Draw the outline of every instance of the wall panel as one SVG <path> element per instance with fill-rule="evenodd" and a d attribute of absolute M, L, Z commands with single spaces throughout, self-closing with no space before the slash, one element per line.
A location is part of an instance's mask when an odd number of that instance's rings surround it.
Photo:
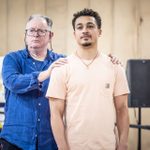
<path fill-rule="evenodd" d="M 37 0 L 39 1 L 35 0 L 25 0 L 26 14 L 27 17 L 33 14 L 41 14 L 45 15 L 46 13 L 46 0 Z"/>
<path fill-rule="evenodd" d="M 4 55 L 6 53 L 7 45 L 8 47 L 7 40 L 7 1 L 5 0 L 0 0 L 0 30 L 1 28 L 0 35 L 0 55 Z"/>
<path fill-rule="evenodd" d="M 54 1 L 47 1 L 46 8 L 47 12 L 46 10 L 48 16 L 53 20 L 53 26 L 52 31 L 54 32 L 54 36 L 52 40 L 52 46 L 54 50 L 55 51 L 59 53 L 63 53 L 66 54 L 66 49 L 67 29 L 68 31 L 67 26 L 67 17 L 68 13 L 67 0 L 59 1 L 61 0 L 56 0 Z"/>
<path fill-rule="evenodd" d="M 140 16 L 139 17 L 139 40 L 138 42 L 140 54 L 140 58 L 145 58 L 150 59 L 150 31 L 149 33 L 150 29 L 150 0 L 140 0 L 139 8 L 139 12 Z"/>
<path fill-rule="evenodd" d="M 24 37 L 25 21 L 25 0 L 8 0 L 8 5 L 7 14 L 8 14 L 7 19 L 8 29 L 7 28 L 8 35 L 7 33 L 7 38 L 8 48 L 7 46 L 8 51 L 10 50 L 14 50 L 19 49 L 24 47 L 24 43 L 23 41 Z"/>
<path fill-rule="evenodd" d="M 118 56 L 121 57 L 121 61 L 122 59 L 125 64 L 125 61 L 129 58 L 133 58 L 138 56 L 137 47 L 137 27 L 136 6 L 136 0 L 125 0 L 127 1 L 121 0 L 114 0 L 114 9 L 113 28 L 113 49 L 114 53 Z"/>

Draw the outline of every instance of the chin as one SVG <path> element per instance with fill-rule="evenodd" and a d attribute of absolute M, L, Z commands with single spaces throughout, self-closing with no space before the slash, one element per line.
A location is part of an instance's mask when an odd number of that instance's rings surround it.
<path fill-rule="evenodd" d="M 30 48 L 35 49 L 39 49 L 41 47 L 38 45 L 31 45 Z"/>
<path fill-rule="evenodd" d="M 35 43 L 37 44 L 33 44 L 30 46 L 35 47 L 40 47 L 42 45 Z"/>

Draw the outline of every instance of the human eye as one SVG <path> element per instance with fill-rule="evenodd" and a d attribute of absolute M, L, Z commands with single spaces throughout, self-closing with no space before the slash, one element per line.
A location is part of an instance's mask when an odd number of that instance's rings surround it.
<path fill-rule="evenodd" d="M 35 31 L 35 29 L 28 29 L 27 31 L 30 33 L 34 33 Z"/>
<path fill-rule="evenodd" d="M 82 26 L 77 26 L 76 28 L 77 30 L 81 30 L 82 28 Z"/>
<path fill-rule="evenodd" d="M 46 34 L 47 30 L 45 30 L 39 29 L 38 32 L 38 34 L 42 36 Z"/>
<path fill-rule="evenodd" d="M 38 29 L 38 33 L 45 33 L 45 31 L 46 30 Z"/>
<path fill-rule="evenodd" d="M 31 29 L 26 29 L 27 36 L 28 34 L 29 36 L 34 34 L 36 32 L 35 29 L 29 28 Z"/>
<path fill-rule="evenodd" d="M 89 24 L 88 26 L 87 24 L 87 28 L 92 29 L 95 27 L 93 24 Z"/>

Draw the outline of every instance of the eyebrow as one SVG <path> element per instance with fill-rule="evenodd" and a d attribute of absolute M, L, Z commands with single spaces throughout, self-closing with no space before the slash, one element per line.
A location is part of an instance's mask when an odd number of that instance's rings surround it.
<path fill-rule="evenodd" d="M 96 25 L 92 22 L 88 22 L 85 24 L 90 25 Z M 76 24 L 76 26 L 84 25 L 82 24 L 84 23 L 80 23 Z"/>
<path fill-rule="evenodd" d="M 82 23 L 78 23 L 78 24 L 75 25 L 78 26 L 82 25 Z"/>

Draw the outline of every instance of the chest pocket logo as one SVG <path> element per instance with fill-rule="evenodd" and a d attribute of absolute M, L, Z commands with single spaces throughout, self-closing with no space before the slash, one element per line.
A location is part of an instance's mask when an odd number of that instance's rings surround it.
<path fill-rule="evenodd" d="M 110 88 L 110 83 L 105 83 L 105 88 L 108 89 Z"/>

